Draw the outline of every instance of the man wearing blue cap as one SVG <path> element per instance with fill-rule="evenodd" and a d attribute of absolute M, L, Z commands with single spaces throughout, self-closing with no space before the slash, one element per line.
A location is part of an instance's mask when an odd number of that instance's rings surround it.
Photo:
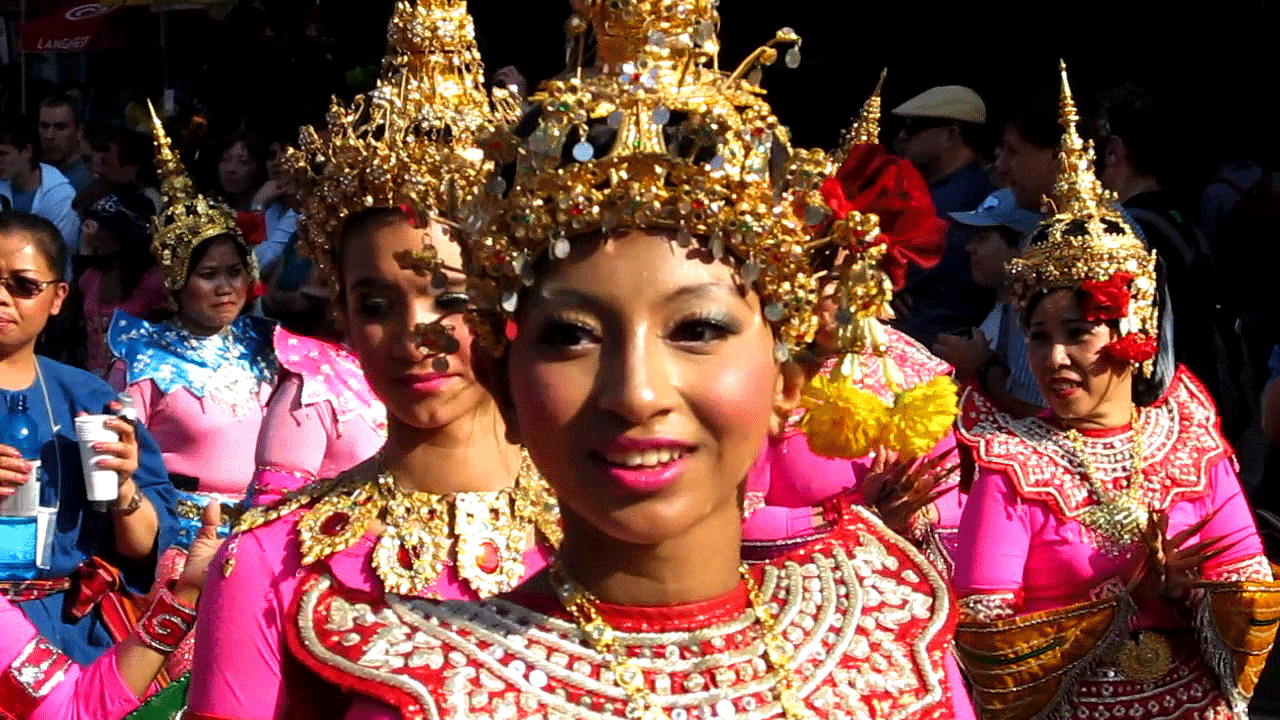
<path fill-rule="evenodd" d="M 1037 414 L 1046 405 L 1027 363 L 1024 331 L 1007 296 L 1007 262 L 1020 255 L 1023 244 L 1039 225 L 1041 216 L 1019 207 L 1014 193 L 1007 188 L 991 193 L 974 211 L 948 213 L 952 220 L 974 230 L 967 245 L 974 284 L 996 290 L 998 302 L 981 325 L 966 335 L 940 334 L 932 349 L 938 356 L 952 365 L 960 381 L 972 381 L 1002 409 L 1018 416 Z"/>

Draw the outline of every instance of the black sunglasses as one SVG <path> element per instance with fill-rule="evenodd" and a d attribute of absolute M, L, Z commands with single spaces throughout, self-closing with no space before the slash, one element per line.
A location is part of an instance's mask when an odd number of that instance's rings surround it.
<path fill-rule="evenodd" d="M 0 277 L 0 284 L 13 298 L 27 300 L 35 298 L 43 292 L 46 288 L 61 281 L 59 280 L 40 280 L 20 275 Z"/>

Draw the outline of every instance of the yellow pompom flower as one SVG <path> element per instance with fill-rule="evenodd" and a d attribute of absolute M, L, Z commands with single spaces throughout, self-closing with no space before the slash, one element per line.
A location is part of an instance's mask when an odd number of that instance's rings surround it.
<path fill-rule="evenodd" d="M 849 381 L 818 375 L 805 389 L 801 404 L 807 411 L 800 422 L 800 427 L 806 436 L 812 452 L 825 457 L 853 459 L 863 457 L 872 452 L 879 443 L 884 429 L 889 420 L 889 409 L 874 394 L 853 385 Z"/>
<path fill-rule="evenodd" d="M 957 386 L 949 376 L 939 376 L 923 384 L 904 391 L 898 395 L 883 431 L 882 444 L 904 457 L 919 457 L 929 452 L 940 442 L 952 425 L 958 414 Z"/>

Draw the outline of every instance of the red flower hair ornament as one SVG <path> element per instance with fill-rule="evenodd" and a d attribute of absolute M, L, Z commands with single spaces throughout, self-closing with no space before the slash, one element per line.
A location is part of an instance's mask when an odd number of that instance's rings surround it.
<path fill-rule="evenodd" d="M 1131 285 L 1135 276 L 1126 272 L 1116 272 L 1103 281 L 1092 280 L 1084 282 L 1079 289 L 1081 293 L 1081 309 L 1084 320 L 1091 322 L 1106 322 L 1125 318 L 1129 313 L 1131 298 Z M 1126 364 L 1139 364 L 1154 358 L 1158 350 L 1157 338 L 1138 332 L 1131 332 L 1116 339 L 1103 348 L 1103 353 L 1114 360 Z"/>

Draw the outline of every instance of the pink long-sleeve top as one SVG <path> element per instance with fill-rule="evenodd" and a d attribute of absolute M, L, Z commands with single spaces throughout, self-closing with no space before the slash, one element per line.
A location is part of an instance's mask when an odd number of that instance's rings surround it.
<path fill-rule="evenodd" d="M 1140 542 L 1119 542 L 1088 526 L 1081 511 L 1097 504 L 1070 443 L 1049 419 L 1014 420 L 997 413 L 975 394 L 967 394 L 962 402 L 961 439 L 974 453 L 979 470 L 961 520 L 954 586 L 965 610 L 976 619 L 991 619 L 1087 602 L 1122 590 L 1136 570 L 1146 547 Z M 1138 415 L 1143 441 L 1144 499 L 1150 507 L 1167 513 L 1170 537 L 1215 513 L 1205 528 L 1188 540 L 1187 544 L 1219 537 L 1227 552 L 1205 564 L 1202 576 L 1212 580 L 1270 579 L 1272 575 L 1226 444 L 1217 429 L 1216 415 L 1204 389 L 1182 370 L 1163 399 Z M 1098 472 L 1114 490 L 1128 486 L 1132 465 L 1132 427 L 1081 433 Z M 1140 607 L 1133 629 L 1185 627 L 1174 606 L 1162 600 Z"/>
<path fill-rule="evenodd" d="M 804 435 L 793 427 L 802 413 L 797 413 L 784 433 L 770 438 L 760 457 L 749 472 L 746 485 L 746 518 L 743 537 L 750 541 L 772 541 L 804 535 L 813 529 L 824 502 L 847 490 L 854 490 L 854 501 L 860 501 L 856 489 L 869 473 L 872 458 L 860 458 L 853 461 L 819 456 L 812 451 Z M 911 387 L 950 373 L 951 368 L 913 339 L 897 330 L 885 327 L 890 341 L 886 359 L 869 354 L 861 361 L 864 372 L 860 385 L 885 402 L 892 402 L 897 388 Z M 952 550 L 965 496 L 957 490 L 940 497 L 932 510 L 935 527 L 947 552 Z M 950 432 L 929 455 L 934 455 L 949 451 L 956 444 Z M 823 374 L 831 373 L 835 360 L 822 367 Z M 891 371 L 899 375 L 890 383 L 885 360 Z"/>
<path fill-rule="evenodd" d="M 148 317 L 157 310 L 165 307 L 169 296 L 164 284 L 163 273 L 158 265 L 145 272 L 138 285 L 130 295 L 113 303 L 103 302 L 100 297 L 100 288 L 105 272 L 96 268 L 87 269 L 81 276 L 79 283 L 84 299 L 84 314 L 87 333 L 87 369 L 100 377 L 105 377 L 111 368 L 112 356 L 107 340 L 107 333 L 116 309 L 137 317 Z"/>
<path fill-rule="evenodd" d="M 93 663 L 83 668 L 73 663 L 55 647 L 39 635 L 22 611 L 0 597 L 0 717 L 18 720 L 117 720 L 137 708 L 140 701 L 125 684 L 119 673 L 115 650 L 110 650 Z"/>
<path fill-rule="evenodd" d="M 298 717 L 324 718 L 332 717 L 397 719 L 400 715 L 391 708 L 362 699 L 346 710 L 349 701 L 303 670 L 288 653 L 285 643 L 285 626 L 293 621 L 292 608 L 299 586 L 309 569 L 303 563 L 297 523 L 305 509 L 230 538 L 211 567 L 222 569 L 231 558 L 235 560 L 231 573 L 211 572 L 200 606 L 196 631 L 196 649 L 187 709 L 195 716 L 251 720 L 281 720 Z M 323 559 L 338 582 L 357 590 L 381 592 L 383 587 L 370 561 L 377 537 L 367 533 L 356 544 Z M 426 593 L 444 599 L 476 599 L 476 595 L 449 565 Z M 551 554 L 541 543 L 525 552 L 526 578 L 546 566 Z"/>
<path fill-rule="evenodd" d="M 267 504 L 289 491 L 320 478 L 335 477 L 374 455 L 386 443 L 386 407 L 375 397 L 364 376 L 358 360 L 345 347 L 313 338 L 296 335 L 277 327 L 274 338 L 277 356 L 286 373 L 268 405 L 257 443 L 256 464 L 252 495 L 255 504 Z"/>

